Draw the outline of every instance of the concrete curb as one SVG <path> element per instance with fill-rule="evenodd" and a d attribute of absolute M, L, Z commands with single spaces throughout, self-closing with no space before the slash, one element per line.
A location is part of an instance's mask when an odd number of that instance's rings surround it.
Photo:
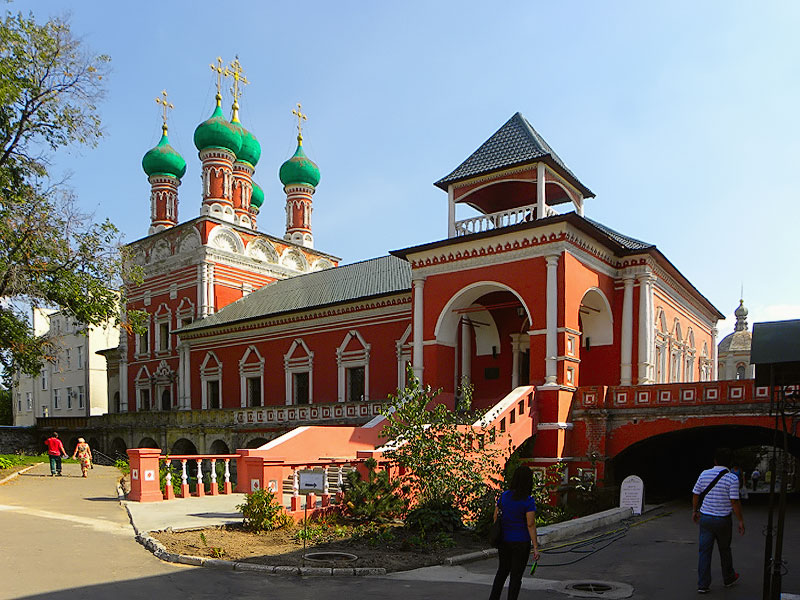
<path fill-rule="evenodd" d="M 537 530 L 540 547 L 560 541 L 571 539 L 586 532 L 620 522 L 632 516 L 632 508 L 615 508 L 572 520 L 542 527 Z M 497 556 L 497 549 L 490 548 L 484 550 L 447 558 L 442 563 L 447 566 L 454 566 Z M 645 512 L 658 507 L 649 507 Z"/>
<path fill-rule="evenodd" d="M 147 533 L 137 533 L 135 539 L 156 557 L 163 561 L 194 566 L 252 572 L 275 575 L 316 576 L 378 576 L 387 574 L 385 568 L 364 567 L 344 568 L 301 567 L 282 565 L 265 565 L 178 554 L 168 552 L 164 545 Z"/>
<path fill-rule="evenodd" d="M 1 480 L 0 481 L 0 485 L 4 484 L 16 478 L 22 474 L 32 469 L 38 465 L 34 464 L 27 467 L 9 475 Z"/>

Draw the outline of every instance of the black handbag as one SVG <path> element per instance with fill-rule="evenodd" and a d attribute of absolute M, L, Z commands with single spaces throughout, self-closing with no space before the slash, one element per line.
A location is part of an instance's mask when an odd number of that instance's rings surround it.
<path fill-rule="evenodd" d="M 488 534 L 488 541 L 491 546 L 495 548 L 499 548 L 503 539 L 502 518 L 502 507 L 500 502 L 498 499 L 497 510 L 498 508 L 497 518 L 490 526 Z"/>

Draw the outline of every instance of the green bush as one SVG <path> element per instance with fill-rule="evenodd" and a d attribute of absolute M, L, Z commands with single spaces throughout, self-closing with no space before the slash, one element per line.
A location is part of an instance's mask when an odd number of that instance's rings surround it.
<path fill-rule="evenodd" d="M 368 458 L 364 464 L 367 470 L 367 479 L 362 481 L 361 474 L 357 471 L 352 471 L 347 474 L 347 487 L 344 492 L 343 507 L 344 514 L 354 520 L 364 522 L 368 521 L 381 523 L 389 521 L 402 515 L 407 510 L 407 502 L 404 496 L 407 490 L 403 489 L 398 479 L 390 479 L 387 471 L 376 472 L 377 462 L 374 458 Z"/>
<path fill-rule="evenodd" d="M 432 499 L 418 506 L 409 513 L 404 523 L 408 529 L 419 533 L 422 538 L 430 539 L 445 534 L 451 534 L 463 527 L 463 513 L 451 503 L 444 500 Z"/>
<path fill-rule="evenodd" d="M 6 457 L 0 456 L 0 469 L 8 469 L 20 464 L 23 462 L 21 457 L 9 456 Z"/>
<path fill-rule="evenodd" d="M 261 489 L 245 495 L 245 502 L 235 508 L 243 513 L 243 525 L 245 529 L 255 532 L 275 530 L 293 525 L 293 520 L 285 511 L 284 507 L 277 501 L 273 492 Z"/>
<path fill-rule="evenodd" d="M 115 467 L 122 472 L 123 475 L 128 475 L 130 472 L 130 466 L 128 460 L 118 458 L 115 462 Z"/>

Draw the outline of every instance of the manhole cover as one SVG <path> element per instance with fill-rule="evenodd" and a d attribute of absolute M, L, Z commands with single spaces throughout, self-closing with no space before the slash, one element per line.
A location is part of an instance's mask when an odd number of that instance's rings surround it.
<path fill-rule="evenodd" d="M 353 554 L 342 552 L 315 552 L 306 554 L 304 557 L 308 562 L 316 564 L 335 563 L 341 564 L 355 561 L 359 558 Z"/>
<path fill-rule="evenodd" d="M 585 583 L 577 583 L 569 586 L 569 588 L 577 591 L 594 592 L 592 593 L 602 594 L 611 590 L 615 588 L 607 584 L 592 582 L 587 582 Z"/>

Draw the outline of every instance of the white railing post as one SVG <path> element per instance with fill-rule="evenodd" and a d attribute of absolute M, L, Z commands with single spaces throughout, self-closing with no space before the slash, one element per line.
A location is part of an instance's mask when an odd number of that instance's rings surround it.
<path fill-rule="evenodd" d="M 210 459 L 211 467 L 210 477 L 211 491 L 212 495 L 216 495 L 218 492 L 217 482 L 216 463 L 216 459 Z"/>
<path fill-rule="evenodd" d="M 188 485 L 187 461 L 187 459 L 182 459 L 181 462 L 182 469 L 181 478 L 182 485 Z"/>
<path fill-rule="evenodd" d="M 329 494 L 329 483 L 328 478 L 329 472 L 329 468 L 326 464 L 323 469 L 324 471 L 323 494 Z"/>
<path fill-rule="evenodd" d="M 226 484 L 230 483 L 230 471 L 229 469 L 230 459 L 224 459 L 225 468 L 224 475 L 224 483 L 227 483 Z"/>
<path fill-rule="evenodd" d="M 196 492 L 197 496 L 204 496 L 205 492 L 203 480 L 202 465 L 202 459 L 196 459 L 197 467 L 197 475 L 196 479 L 197 483 L 196 488 Z"/>
<path fill-rule="evenodd" d="M 299 496 L 299 476 L 297 468 L 293 466 L 292 471 L 292 477 L 293 481 L 292 484 L 293 496 Z"/>

